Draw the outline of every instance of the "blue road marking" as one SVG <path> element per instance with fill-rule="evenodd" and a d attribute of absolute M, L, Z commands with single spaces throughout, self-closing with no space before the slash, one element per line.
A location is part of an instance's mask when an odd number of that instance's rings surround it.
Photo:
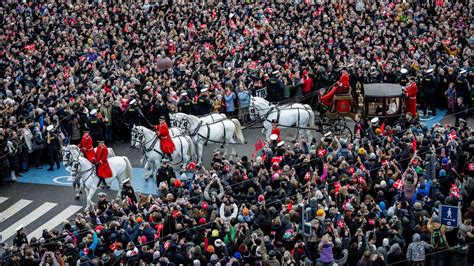
<path fill-rule="evenodd" d="M 441 123 L 439 122 L 443 119 L 447 112 L 446 110 L 439 110 L 438 108 L 437 113 L 437 115 L 426 119 L 420 119 L 421 124 L 425 125 L 428 129 L 432 128 L 436 123 Z"/>
<path fill-rule="evenodd" d="M 61 169 L 56 169 L 53 171 L 47 171 L 46 168 L 42 169 L 31 169 L 17 180 L 23 183 L 42 184 L 46 185 L 67 186 L 71 186 L 71 196 L 73 196 L 72 183 L 72 179 L 69 172 L 61 165 Z M 132 173 L 132 185 L 135 191 L 139 191 L 143 193 L 150 194 L 156 194 L 157 190 L 156 180 L 153 176 L 146 182 L 144 178 L 146 172 L 144 168 L 133 168 Z M 115 190 L 119 189 L 118 183 L 115 178 L 110 189 Z M 189 172 L 187 175 L 190 176 Z"/>

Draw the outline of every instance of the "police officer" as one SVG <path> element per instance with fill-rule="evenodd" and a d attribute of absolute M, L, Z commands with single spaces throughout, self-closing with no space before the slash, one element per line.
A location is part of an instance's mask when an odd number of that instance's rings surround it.
<path fill-rule="evenodd" d="M 213 105 L 208 97 L 208 88 L 205 88 L 200 91 L 201 93 L 197 101 L 198 113 L 200 115 L 204 115 L 209 114 Z"/>
<path fill-rule="evenodd" d="M 193 104 L 191 100 L 189 98 L 187 93 L 186 92 L 182 92 L 180 96 L 181 98 L 177 105 L 178 109 L 178 111 L 187 114 L 191 114 Z"/>
<path fill-rule="evenodd" d="M 134 191 L 133 187 L 132 187 L 130 179 L 128 178 L 122 182 L 122 192 L 121 194 L 122 200 L 127 198 L 128 197 L 132 202 L 133 203 L 129 205 L 133 205 L 137 203 L 137 198 Z"/>
<path fill-rule="evenodd" d="M 47 146 L 47 152 L 48 162 L 50 166 L 48 170 L 49 171 L 53 171 L 54 169 L 54 163 L 56 162 L 57 169 L 61 168 L 60 167 L 59 158 L 59 153 L 61 145 L 61 142 L 58 136 L 54 131 L 54 129 L 55 129 L 53 125 L 49 125 L 47 128 L 46 142 Z"/>
<path fill-rule="evenodd" d="M 436 97 L 434 97 L 436 90 L 437 86 L 437 82 L 436 79 L 433 74 L 434 70 L 431 68 L 427 70 L 426 69 L 424 77 L 422 79 L 422 95 L 424 99 L 423 103 L 423 107 L 424 117 L 425 115 L 426 117 L 428 108 L 432 109 L 432 115 L 436 117 Z"/>
<path fill-rule="evenodd" d="M 408 83 L 409 82 L 407 74 L 408 74 L 408 70 L 406 68 L 403 68 L 400 70 L 400 74 L 398 78 L 398 82 L 401 86 L 405 87 Z"/>
<path fill-rule="evenodd" d="M 7 173 L 9 173 L 9 162 L 8 157 L 9 153 L 9 149 L 7 144 L 8 142 L 4 133 L 2 131 L 0 134 L 0 185 L 3 185 L 3 181 L 6 174 Z"/>
<path fill-rule="evenodd" d="M 17 247 L 21 247 L 24 244 L 28 244 L 27 236 L 26 235 L 23 224 L 22 224 L 16 228 L 16 230 L 17 234 L 15 236 L 13 240 L 13 245 Z"/>
<path fill-rule="evenodd" d="M 93 142 L 93 146 L 97 146 L 97 140 L 101 137 L 103 136 L 103 129 L 105 126 L 101 119 L 97 117 L 97 109 L 94 109 L 90 111 L 90 116 L 88 120 L 87 121 L 86 125 L 90 132 L 91 133 L 89 133 L 91 137 Z"/>
<path fill-rule="evenodd" d="M 169 159 L 165 158 L 162 161 L 162 165 L 157 172 L 156 181 L 157 186 L 159 186 L 160 183 L 164 181 L 167 182 L 172 178 L 175 178 L 176 176 L 174 171 L 169 162 Z"/>
<path fill-rule="evenodd" d="M 101 192 L 99 193 L 98 194 L 98 199 L 97 206 L 99 210 L 99 215 L 103 213 L 107 210 L 109 206 L 109 202 L 106 197 L 106 193 L 102 192 Z"/>
<path fill-rule="evenodd" d="M 267 91 L 267 95 L 266 99 L 271 102 L 277 102 L 282 100 L 283 98 L 283 86 L 281 81 L 277 76 L 279 72 L 278 71 L 274 71 L 271 78 L 267 80 L 266 85 Z"/>
<path fill-rule="evenodd" d="M 128 138 L 130 138 L 130 132 L 134 125 L 138 126 L 139 124 L 140 126 L 140 113 L 141 111 L 137 105 L 136 99 L 132 99 L 129 104 L 128 108 L 125 110 L 124 115 L 124 122 L 129 125 L 128 126 L 129 132 L 127 135 Z"/>
<path fill-rule="evenodd" d="M 467 78 L 467 71 L 463 69 L 464 70 L 461 70 L 457 78 L 455 83 L 456 93 L 458 97 L 463 97 L 461 98 L 465 99 L 466 107 L 469 108 L 469 103 L 471 98 L 470 95 L 469 84 Z"/>

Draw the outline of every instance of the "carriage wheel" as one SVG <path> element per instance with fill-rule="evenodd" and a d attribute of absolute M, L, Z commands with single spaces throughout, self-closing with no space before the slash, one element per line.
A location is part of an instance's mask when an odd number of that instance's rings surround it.
<path fill-rule="evenodd" d="M 334 124 L 332 127 L 333 133 L 340 138 L 345 139 L 352 139 L 352 133 L 350 129 L 344 124 L 340 123 L 341 124 Z"/>

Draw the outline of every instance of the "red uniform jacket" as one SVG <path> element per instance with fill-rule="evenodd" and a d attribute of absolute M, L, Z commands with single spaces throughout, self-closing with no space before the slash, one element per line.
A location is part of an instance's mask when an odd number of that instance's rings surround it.
<path fill-rule="evenodd" d="M 302 92 L 307 93 L 309 93 L 310 92 L 313 85 L 313 79 L 307 76 L 303 76 L 302 81 Z"/>
<path fill-rule="evenodd" d="M 417 86 L 415 82 L 411 83 L 406 87 L 406 99 L 405 97 L 406 112 L 410 112 L 411 114 L 415 116 L 417 112 L 416 111 L 416 104 Z"/>
<path fill-rule="evenodd" d="M 158 137 L 160 140 L 160 147 L 163 153 L 171 154 L 175 151 L 175 146 L 171 138 L 169 131 L 168 125 L 166 123 L 162 123 L 158 125 L 157 124 L 156 129 Z"/>
<path fill-rule="evenodd" d="M 334 96 L 338 94 L 343 94 L 347 93 L 350 86 L 349 78 L 349 74 L 347 73 L 343 73 L 340 78 L 337 84 L 333 86 L 333 87 L 330 91 L 320 98 L 320 102 L 326 106 L 328 107 L 331 106 Z"/>
<path fill-rule="evenodd" d="M 280 128 L 276 127 L 277 128 L 272 128 L 271 134 L 276 134 L 278 136 L 277 141 L 278 142 L 282 141 L 281 140 L 280 133 L 281 135 Z"/>
<path fill-rule="evenodd" d="M 112 177 L 112 173 L 111 169 L 107 160 L 108 156 L 108 150 L 106 146 L 102 144 L 98 146 L 95 155 L 95 161 L 97 164 L 99 177 L 105 178 L 109 178 Z"/>
<path fill-rule="evenodd" d="M 93 146 L 93 142 L 92 138 L 88 135 L 88 136 L 83 135 L 80 142 L 78 146 L 81 150 L 86 158 L 91 162 L 92 162 L 95 156 L 95 152 Z"/>

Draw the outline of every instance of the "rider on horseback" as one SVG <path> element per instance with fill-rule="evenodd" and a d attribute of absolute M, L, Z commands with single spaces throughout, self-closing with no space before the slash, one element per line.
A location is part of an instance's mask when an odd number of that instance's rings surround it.
<path fill-rule="evenodd" d="M 103 189 L 108 186 L 107 185 L 105 179 L 105 178 L 109 178 L 112 177 L 112 172 L 110 168 L 109 164 L 107 160 L 108 156 L 108 149 L 105 144 L 104 141 L 105 141 L 103 137 L 102 139 L 102 137 L 98 139 L 98 145 L 93 162 L 93 163 L 97 164 L 96 165 L 97 177 L 98 175 L 100 182 L 99 180 L 98 187 L 102 184 L 101 188 Z"/>
<path fill-rule="evenodd" d="M 175 149 L 175 146 L 171 138 L 165 116 L 160 116 L 159 121 L 159 125 L 156 126 L 156 132 L 158 137 L 160 141 L 160 146 L 161 150 L 164 154 L 164 157 L 169 159 L 170 160 L 172 159 L 171 156 Z"/>
<path fill-rule="evenodd" d="M 84 133 L 78 146 L 86 158 L 91 162 L 93 161 L 95 156 L 95 152 L 93 146 L 93 141 L 89 133 L 91 131 L 88 129 L 84 129 Z"/>

